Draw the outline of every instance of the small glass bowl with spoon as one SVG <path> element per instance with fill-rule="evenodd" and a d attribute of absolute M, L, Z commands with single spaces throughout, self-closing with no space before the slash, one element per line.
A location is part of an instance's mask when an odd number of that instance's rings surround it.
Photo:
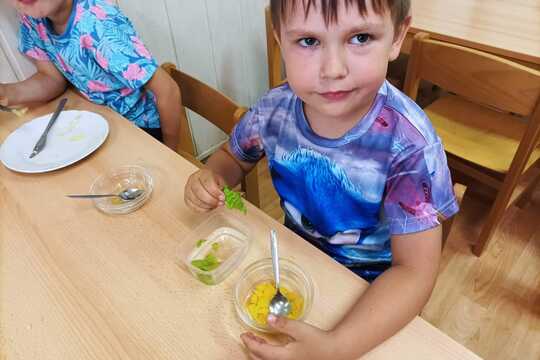
<path fill-rule="evenodd" d="M 89 194 L 85 195 L 68 195 L 68 197 L 75 198 L 89 198 L 93 200 L 96 207 L 103 212 L 110 214 L 126 214 L 134 211 L 139 208 L 149 199 L 153 189 L 153 179 L 147 170 L 142 167 L 133 165 L 129 165 L 114 169 L 96 179 L 92 185 Z"/>
<path fill-rule="evenodd" d="M 275 332 L 267 323 L 268 314 L 281 310 L 272 309 L 272 300 L 277 293 L 276 282 L 281 294 L 288 300 L 289 306 L 279 305 L 281 309 L 285 308 L 286 315 L 280 312 L 281 316 L 296 320 L 302 320 L 309 314 L 313 300 L 314 286 L 310 276 L 291 260 L 280 258 L 277 252 L 272 251 L 275 256 L 258 260 L 250 265 L 244 270 L 235 286 L 233 296 L 236 311 L 241 321 L 250 328 L 262 332 Z M 273 259 L 279 259 L 279 269 L 278 280 L 277 283 Z M 271 239 L 276 239 L 275 233 L 271 235 Z M 270 248 L 273 248 L 274 241 L 272 240 Z"/>

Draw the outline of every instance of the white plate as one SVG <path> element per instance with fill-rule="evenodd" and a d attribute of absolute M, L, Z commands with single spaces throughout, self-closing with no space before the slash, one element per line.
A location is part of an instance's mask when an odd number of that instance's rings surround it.
<path fill-rule="evenodd" d="M 44 149 L 32 159 L 28 158 L 36 143 L 43 132 L 52 114 L 47 115 L 37 118 L 22 125 L 8 136 L 0 148 L 0 161 L 8 168 L 14 171 L 26 173 L 39 173 L 51 171 L 68 166 L 82 159 L 90 154 L 103 144 L 109 132 L 108 122 L 101 116 L 93 112 L 72 110 L 62 112 L 49 132 Z"/>

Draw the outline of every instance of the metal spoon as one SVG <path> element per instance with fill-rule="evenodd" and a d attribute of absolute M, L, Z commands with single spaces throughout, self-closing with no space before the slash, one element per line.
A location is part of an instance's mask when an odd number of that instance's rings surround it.
<path fill-rule="evenodd" d="M 95 194 L 73 195 L 66 195 L 67 197 L 74 198 L 86 198 L 90 199 L 95 198 L 118 197 L 125 201 L 130 201 L 136 199 L 144 193 L 144 189 L 128 188 L 117 194 Z"/>
<path fill-rule="evenodd" d="M 290 313 L 291 309 L 291 305 L 289 301 L 280 291 L 279 266 L 278 244 L 276 232 L 272 228 L 271 233 L 271 244 L 272 262 L 275 281 L 276 289 L 276 293 L 272 299 L 269 306 L 269 312 L 276 316 L 280 316 L 285 317 Z"/>

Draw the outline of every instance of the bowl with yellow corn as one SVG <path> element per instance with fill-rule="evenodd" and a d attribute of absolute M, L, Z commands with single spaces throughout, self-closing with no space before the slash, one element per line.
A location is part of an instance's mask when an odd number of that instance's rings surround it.
<path fill-rule="evenodd" d="M 267 322 L 270 301 L 276 293 L 275 283 L 273 276 L 271 258 L 266 258 L 257 261 L 248 266 L 241 275 L 234 289 L 234 302 L 237 313 L 241 321 L 250 328 L 262 332 L 273 332 Z M 285 295 L 291 304 L 291 311 L 287 317 L 294 320 L 303 320 L 310 311 L 313 299 L 313 284 L 311 278 L 297 265 L 293 261 L 286 259 L 280 259 L 280 292 Z"/>

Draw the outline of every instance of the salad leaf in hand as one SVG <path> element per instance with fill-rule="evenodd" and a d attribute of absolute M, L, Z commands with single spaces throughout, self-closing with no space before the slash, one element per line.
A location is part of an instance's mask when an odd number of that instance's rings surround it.
<path fill-rule="evenodd" d="M 237 209 L 245 214 L 247 213 L 247 208 L 244 203 L 240 193 L 232 190 L 226 186 L 225 186 L 223 190 L 225 195 L 225 204 L 227 208 L 232 209 Z"/>

